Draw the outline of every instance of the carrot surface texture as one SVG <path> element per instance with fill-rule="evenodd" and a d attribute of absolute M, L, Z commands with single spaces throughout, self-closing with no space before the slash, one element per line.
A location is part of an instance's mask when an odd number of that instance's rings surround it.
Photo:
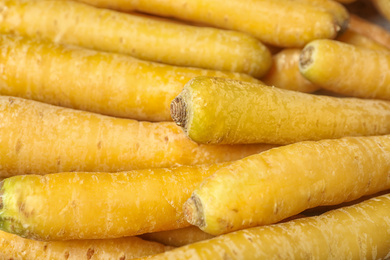
<path fill-rule="evenodd" d="M 189 223 L 199 226 L 205 232 L 216 235 L 251 227 L 276 223 L 283 219 L 297 214 L 307 209 L 322 205 L 334 205 L 354 200 L 365 195 L 373 194 L 390 188 L 389 166 L 390 156 L 390 135 L 385 136 L 361 137 L 347 137 L 340 139 L 300 142 L 295 144 L 279 147 L 231 163 L 204 180 L 195 190 L 188 201 L 184 205 L 184 214 Z"/>
<path fill-rule="evenodd" d="M 40 174 L 73 171 L 86 171 L 91 172 L 102 171 L 115 172 L 136 169 L 212 163 L 234 160 L 269 149 L 269 145 L 214 146 L 198 144 L 189 140 L 178 126 L 171 122 L 162 122 L 154 123 L 109 117 L 88 112 L 58 107 L 30 100 L 12 97 L 0 96 L 0 176 L 4 177 L 23 174 Z"/>
<path fill-rule="evenodd" d="M 274 88 L 260 84 L 255 84 L 226 79 L 205 77 L 197 77 L 188 82 L 179 96 L 174 99 L 171 105 L 171 114 L 175 122 L 182 127 L 187 135 L 193 140 L 199 143 L 217 143 L 221 144 L 234 143 L 260 143 L 287 144 L 305 140 L 317 140 L 329 138 L 337 138 L 345 136 L 353 136 L 383 134 L 390 133 L 390 102 L 374 100 L 363 100 L 352 98 L 340 98 L 321 96 Z"/>
<path fill-rule="evenodd" d="M 56 259 L 79 260 L 127 260 L 157 254 L 172 249 L 159 243 L 146 241 L 136 237 L 127 237 L 115 239 L 87 240 L 53 241 L 46 242 L 27 239 L 6 232 L 0 231 L 0 259 L 27 260 L 51 260 Z"/>
<path fill-rule="evenodd" d="M 28 175 L 11 177 L 4 180 L 1 189 L 0 229 L 28 238 L 42 240 L 97 239 L 131 236 L 147 233 L 182 228 L 190 225 L 184 218 L 182 206 L 202 180 L 223 166 L 223 164 L 214 164 L 207 166 L 185 166 L 173 168 L 167 168 L 149 169 L 115 173 L 86 173 L 78 172 L 41 175 Z"/>
<path fill-rule="evenodd" d="M 203 69 L 178 67 L 138 60 L 127 55 L 107 53 L 56 44 L 46 41 L 36 40 L 18 37 L 0 36 L 0 84 L 0 94 L 32 99 L 56 105 L 84 110 L 112 116 L 151 121 L 171 121 L 169 106 L 171 101 L 179 94 L 186 82 L 197 76 L 210 76 L 234 78 L 238 80 L 253 82 L 260 82 L 245 74 L 207 70 Z"/>
<path fill-rule="evenodd" d="M 265 43 L 277 46 L 286 47 L 300 47 L 312 40 L 322 38 L 333 38 L 347 26 L 348 18 L 340 20 L 345 11 L 342 5 L 324 0 L 318 0 L 314 1 L 302 0 L 298 1 L 290 0 L 268 1 L 270 0 L 245 1 L 245 5 L 241 0 L 231 0 L 228 2 L 221 0 L 162 1 L 156 0 L 127 1 L 121 0 L 113 1 L 109 0 L 80 0 L 83 2 L 102 7 L 112 8 L 129 11 L 139 11 L 152 14 L 170 17 L 174 17 L 189 21 L 198 22 L 221 28 L 240 31 L 247 33 L 256 37 Z M 323 1 L 323 5 L 318 3 Z"/>
<path fill-rule="evenodd" d="M 243 33 L 206 27 L 191 26 L 133 14 L 129 14 L 103 9 L 72 1 L 18 0 L 0 0 L 2 22 L 0 26 L 1 33 L 14 33 L 26 36 L 48 39 L 52 41 L 86 47 L 104 51 L 124 53 L 141 59 L 160 62 L 173 65 L 197 67 L 246 73 L 258 77 L 264 75 L 271 65 L 271 56 L 269 50 L 259 41 L 253 37 Z"/>
<path fill-rule="evenodd" d="M 363 259 L 388 259 L 390 255 L 390 194 L 370 199 L 355 205 L 327 212 L 322 215 L 313 217 L 296 219 L 285 223 L 247 229 L 219 236 L 215 238 L 178 248 L 171 251 L 142 259 L 166 259 L 221 260 L 230 259 L 234 260 L 243 259 L 259 260 L 266 259 Z"/>
<path fill-rule="evenodd" d="M 381 99 L 390 100 L 390 52 L 375 51 L 331 40 L 317 40 L 306 45 L 302 52 L 300 57 L 299 68 L 303 76 L 315 84 L 334 92 L 356 97 Z"/>

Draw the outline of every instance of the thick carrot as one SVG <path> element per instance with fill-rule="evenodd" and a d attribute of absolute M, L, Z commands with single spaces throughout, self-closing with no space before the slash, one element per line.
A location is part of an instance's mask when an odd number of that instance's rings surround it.
<path fill-rule="evenodd" d="M 62 43 L 77 45 L 104 51 L 116 52 L 128 54 L 141 59 L 181 66 L 187 66 L 247 73 L 257 77 L 263 76 L 271 65 L 271 56 L 269 50 L 255 38 L 242 33 L 206 27 L 191 26 L 133 14 L 128 14 L 94 7 L 72 1 L 61 1 L 35 0 L 31 1 L 15 0 L 2 0 L 0 3 L 2 20 L 0 27 L 0 32 L 21 34 L 25 36 L 38 37 Z"/>
<path fill-rule="evenodd" d="M 295 215 L 307 209 L 322 205 L 333 205 L 352 200 L 390 188 L 390 180 L 389 176 L 390 166 L 390 135 L 369 137 L 348 137 L 340 139 L 302 142 L 277 148 L 233 162 L 203 181 L 184 205 L 184 212 L 187 220 L 192 224 L 199 226 L 203 231 L 215 235 L 255 226 L 275 223 L 290 216 Z"/>
<path fill-rule="evenodd" d="M 191 226 L 187 227 L 173 230 L 161 231 L 159 232 L 147 233 L 139 236 L 143 239 L 151 241 L 155 241 L 162 244 L 170 246 L 178 247 L 209 239 L 215 237 L 201 230 L 195 226 Z"/>
<path fill-rule="evenodd" d="M 105 171 L 114 172 L 135 169 L 222 162 L 238 159 L 271 148 L 267 145 L 239 146 L 217 146 L 200 145 L 189 140 L 178 126 L 171 122 L 165 122 L 153 123 L 109 117 L 87 112 L 58 107 L 30 100 L 4 96 L 0 96 L 0 176 L 4 177 L 21 174 L 41 174 L 68 171 Z"/>
<path fill-rule="evenodd" d="M 375 100 L 363 100 L 352 98 L 340 98 L 314 95 L 270 87 L 260 84 L 255 84 L 220 78 L 198 77 L 188 82 L 179 96 L 172 102 L 171 109 L 172 117 L 177 124 L 183 127 L 186 134 L 193 140 L 199 143 L 218 143 L 222 144 L 233 143 L 262 143 L 285 144 L 306 140 L 317 140 L 329 138 L 337 138 L 345 136 L 354 136 L 384 134 L 390 133 L 390 102 Z"/>
<path fill-rule="evenodd" d="M 380 26 L 358 16 L 351 13 L 350 17 L 350 21 L 348 26 L 350 30 L 354 31 L 374 40 L 375 41 L 387 47 L 388 48 L 390 48 L 390 33 L 386 30 Z"/>
<path fill-rule="evenodd" d="M 255 82 L 259 81 L 245 74 L 207 70 L 194 68 L 177 67 L 138 60 L 126 55 L 98 52 L 90 50 L 66 46 L 38 40 L 34 40 L 18 37 L 0 36 L 0 78 L 0 94 L 32 99 L 52 104 L 95 112 L 108 115 L 150 121 L 171 121 L 169 104 L 181 91 L 185 83 L 194 77 L 203 75 L 233 78 L 245 81 Z"/>
<path fill-rule="evenodd" d="M 388 259 L 390 255 L 390 194 L 379 196 L 355 205 L 328 212 L 320 216 L 299 219 L 280 224 L 253 228 L 239 231 L 224 235 L 208 240 L 178 248 L 171 251 L 142 259 L 191 259 L 195 260 L 249 259 L 253 260 L 262 259 Z"/>
<path fill-rule="evenodd" d="M 331 40 L 317 40 L 306 45 L 301 54 L 300 59 L 299 68 L 303 76 L 315 84 L 332 91 L 346 95 L 364 98 L 372 98 L 390 100 L 390 52 L 379 52 Z"/>
<path fill-rule="evenodd" d="M 65 259 L 70 260 L 118 260 L 133 259 L 150 255 L 161 253 L 171 249 L 171 248 L 156 242 L 151 242 L 135 237 L 128 237 L 115 239 L 97 240 L 82 240 L 60 241 L 55 241 L 45 242 L 27 239 L 15 235 L 0 231 L 0 259 L 27 260 L 33 259 L 38 260 Z"/>
<path fill-rule="evenodd" d="M 218 0 L 194 0 L 166 1 L 152 0 L 130 1 L 118 0 L 114 1 L 108 0 L 80 0 L 83 2 L 103 7 L 107 7 L 122 10 L 134 10 L 152 14 L 170 17 L 174 17 L 189 21 L 200 22 L 222 28 L 235 30 L 244 32 L 252 35 L 264 42 L 273 45 L 287 47 L 299 47 L 314 39 L 325 38 L 334 38 L 343 28 L 347 23 L 339 20 L 334 13 L 322 7 L 315 6 L 307 1 L 283 0 L 273 1 L 265 0 L 255 0 L 245 1 L 245 5 L 241 0 L 232 0 L 228 1 Z"/>
<path fill-rule="evenodd" d="M 115 173 L 86 173 L 78 172 L 41 175 L 28 175 L 11 177 L 4 180 L 1 189 L 0 228 L 5 231 L 17 234 L 23 237 L 42 240 L 97 239 L 131 236 L 147 233 L 182 228 L 190 225 L 184 218 L 182 206 L 202 180 L 224 166 L 224 164 L 213 164 L 202 166 L 184 166 L 173 168 L 158 168 Z"/>

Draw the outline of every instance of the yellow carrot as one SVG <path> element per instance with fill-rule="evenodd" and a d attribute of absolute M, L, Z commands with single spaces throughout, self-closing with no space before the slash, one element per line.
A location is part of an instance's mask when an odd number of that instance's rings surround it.
<path fill-rule="evenodd" d="M 45 242 L 27 239 L 15 235 L 0 231 L 0 259 L 28 260 L 32 259 L 37 260 L 63 259 L 72 260 L 80 260 L 84 259 L 88 260 L 133 259 L 150 255 L 161 253 L 171 249 L 171 248 L 156 242 L 149 242 L 136 237 L 128 237 L 115 239 L 97 240 L 83 240 L 61 241 L 55 241 Z"/>
<path fill-rule="evenodd" d="M 266 259 L 388 259 L 390 255 L 390 194 L 379 196 L 355 205 L 328 212 L 320 216 L 299 219 L 280 224 L 253 228 L 239 231 L 224 235 L 208 240 L 178 248 L 171 251 L 142 259 L 191 259 L 195 260 L 244 259 L 258 260 Z"/>
<path fill-rule="evenodd" d="M 370 98 L 390 100 L 390 53 L 386 52 L 379 52 L 331 40 L 317 40 L 306 45 L 301 54 L 300 59 L 299 68 L 303 76 L 315 84 L 332 91 L 346 95 L 364 98 Z"/>
<path fill-rule="evenodd" d="M 302 49 L 286 48 L 273 56 L 273 64 L 271 68 L 267 74 L 261 79 L 266 85 L 273 86 L 284 89 L 310 93 L 315 91 L 320 88 L 309 81 L 302 76 L 299 70 L 299 56 Z"/>
<path fill-rule="evenodd" d="M 198 77 L 188 82 L 181 93 L 171 104 L 171 111 L 172 117 L 177 124 L 183 127 L 186 134 L 193 140 L 199 143 L 218 143 L 222 144 L 243 143 L 262 143 L 285 144 L 306 140 L 317 140 L 329 138 L 337 138 L 345 136 L 354 136 L 384 134 L 390 133 L 390 102 L 374 100 L 363 100 L 352 98 L 339 98 L 307 94 L 298 92 L 269 87 L 261 84 L 255 84 L 219 78 Z"/>
<path fill-rule="evenodd" d="M 277 148 L 230 163 L 227 167 L 222 168 L 201 183 L 184 205 L 184 213 L 189 223 L 199 226 L 205 232 L 216 235 L 250 227 L 275 223 L 290 216 L 295 215 L 307 209 L 322 205 L 335 205 L 347 201 L 351 201 L 363 196 L 376 193 L 390 188 L 389 167 L 390 155 L 390 135 L 385 136 L 361 137 L 348 137 L 340 139 L 302 142 Z"/>
<path fill-rule="evenodd" d="M 9 36 L 0 36 L 0 94 L 20 97 L 37 100 L 47 103 L 85 110 L 113 116 L 152 121 L 171 121 L 169 104 L 181 91 L 185 83 L 194 77 L 204 75 L 233 78 L 245 81 L 255 82 L 259 81 L 245 74 L 215 71 L 193 68 L 177 67 L 138 60 L 129 56 L 95 51 L 55 44 L 49 42 Z"/>
<path fill-rule="evenodd" d="M 209 239 L 215 237 L 205 232 L 204 232 L 195 226 L 190 226 L 184 228 L 172 230 L 163 231 L 151 233 L 147 233 L 140 236 L 143 239 L 151 241 L 155 241 L 165 245 L 171 246 L 178 247 Z"/>
<path fill-rule="evenodd" d="M 271 147 L 266 145 L 238 146 L 216 146 L 200 145 L 189 140 L 178 126 L 171 122 L 152 123 L 109 117 L 87 112 L 58 107 L 30 100 L 4 96 L 0 96 L 0 176 L 4 177 L 21 174 L 41 174 L 68 171 L 107 171 L 112 172 L 136 169 L 159 167 L 168 167 L 178 165 L 189 165 L 220 162 L 238 159 Z"/>
<path fill-rule="evenodd" d="M 0 4 L 2 21 L 0 27 L 0 33 L 14 33 L 26 36 L 38 37 L 62 43 L 77 45 L 104 51 L 125 53 L 141 59 L 161 62 L 168 64 L 247 73 L 257 77 L 263 76 L 271 65 L 271 56 L 267 48 L 255 38 L 239 32 L 229 31 L 214 28 L 191 26 L 138 15 L 122 13 L 90 6 L 72 1 L 57 1 L 41 0 L 37 1 L 11 0 L 1 0 Z"/>
<path fill-rule="evenodd" d="M 334 38 L 341 31 L 346 24 L 345 20 L 340 23 L 340 21 L 333 12 L 321 7 L 316 6 L 308 2 L 300 2 L 293 0 L 280 0 L 276 1 L 262 0 L 254 0 L 246 1 L 244 5 L 241 0 L 231 0 L 228 2 L 221 0 L 164 1 L 152 0 L 131 1 L 115 0 L 117 1 L 105 0 L 82 0 L 80 1 L 102 7 L 108 7 L 126 11 L 133 10 L 164 16 L 177 18 L 189 21 L 200 22 L 222 28 L 235 30 L 244 32 L 252 35 L 264 42 L 273 45 L 287 47 L 295 47 L 302 46 L 306 43 L 314 39 L 325 38 Z"/>
<path fill-rule="evenodd" d="M 347 29 L 343 34 L 339 36 L 336 40 L 346 43 L 354 45 L 360 47 L 364 47 L 373 50 L 382 51 L 386 51 L 386 52 L 390 51 L 390 49 L 381 44 L 374 40 L 354 31 L 350 29 Z"/>
<path fill-rule="evenodd" d="M 377 9 L 386 19 L 390 21 L 390 2 L 387 0 L 372 0 L 372 1 Z"/>

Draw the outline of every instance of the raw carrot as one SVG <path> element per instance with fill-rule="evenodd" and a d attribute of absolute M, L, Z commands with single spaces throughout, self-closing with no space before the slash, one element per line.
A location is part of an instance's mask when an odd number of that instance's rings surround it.
<path fill-rule="evenodd" d="M 347 23 L 339 20 L 334 13 L 321 7 L 316 6 L 308 2 L 300 2 L 293 0 L 280 0 L 276 1 L 262 0 L 256 0 L 245 1 L 245 5 L 241 0 L 231 0 L 228 2 L 221 0 L 195 0 L 189 1 L 185 0 L 175 1 L 144 0 L 138 1 L 128 1 L 118 0 L 114 1 L 106 0 L 80 0 L 83 2 L 102 7 L 106 7 L 129 11 L 139 11 L 169 17 L 173 17 L 189 21 L 199 22 L 222 28 L 240 31 L 253 35 L 265 43 L 278 46 L 287 47 L 300 47 L 312 40 L 322 38 L 335 38 L 337 34 L 341 31 Z"/>
<path fill-rule="evenodd" d="M 390 2 L 387 0 L 372 0 L 373 3 L 377 9 L 386 19 L 390 21 Z"/>
<path fill-rule="evenodd" d="M 68 171 L 104 171 L 113 172 L 136 169 L 212 163 L 234 160 L 262 151 L 271 147 L 267 145 L 237 146 L 217 146 L 200 145 L 189 140 L 178 126 L 171 122 L 165 122 L 153 123 L 109 117 L 87 112 L 58 107 L 30 100 L 12 97 L 0 96 L 0 176 L 4 177 L 22 174 L 41 174 Z"/>
<path fill-rule="evenodd" d="M 364 98 L 370 98 L 390 100 L 390 52 L 379 52 L 331 40 L 317 40 L 306 45 L 301 54 L 300 59 L 299 68 L 303 76 L 315 84 L 332 91 L 346 95 Z"/>
<path fill-rule="evenodd" d="M 209 176 L 225 164 L 213 164 L 202 166 L 184 166 L 173 168 L 163 168 L 114 173 L 86 173 L 78 172 L 41 175 L 28 175 L 11 177 L 4 180 L 1 187 L 0 229 L 28 238 L 43 240 L 96 239 L 118 238 L 124 236 L 132 236 L 145 233 L 176 229 L 189 226 L 189 223 L 185 221 L 182 209 L 183 204 L 205 177 Z"/>
<path fill-rule="evenodd" d="M 115 239 L 97 240 L 83 240 L 61 241 L 55 241 L 45 242 L 27 239 L 15 235 L 0 231 L 0 259 L 27 260 L 33 259 L 38 260 L 65 259 L 70 260 L 84 260 L 132 259 L 160 253 L 170 250 L 171 248 L 156 242 L 151 242 L 135 237 L 128 237 Z"/>
<path fill-rule="evenodd" d="M 90 111 L 112 116 L 151 121 L 171 121 L 169 107 L 170 103 L 181 91 L 185 83 L 194 77 L 203 75 L 234 78 L 245 81 L 255 82 L 259 81 L 245 74 L 207 70 L 194 68 L 177 67 L 138 60 L 126 55 L 99 52 L 85 49 L 56 44 L 45 41 L 2 35 L 0 39 L 0 95 L 17 96 L 62 106 Z"/>
<path fill-rule="evenodd" d="M 166 245 L 171 246 L 178 247 L 209 239 L 215 237 L 201 230 L 195 226 L 190 226 L 188 227 L 172 230 L 163 231 L 143 234 L 144 235 L 140 235 L 141 238 L 146 240 L 153 241 Z"/>
<path fill-rule="evenodd" d="M 342 34 L 335 39 L 337 40 L 346 43 L 354 45 L 354 46 L 363 47 L 373 50 L 389 52 L 390 50 L 390 49 L 374 40 L 350 29 L 348 29 Z"/>
<path fill-rule="evenodd" d="M 271 224 L 299 213 L 307 209 L 322 205 L 334 205 L 354 200 L 365 195 L 373 194 L 390 188 L 390 180 L 389 176 L 390 166 L 390 135 L 385 136 L 361 137 L 347 137 L 342 139 L 300 142 L 295 144 L 280 147 L 230 163 L 227 167 L 222 168 L 202 182 L 184 205 L 184 213 L 189 223 L 199 226 L 203 231 L 215 235 L 255 226 Z"/>
<path fill-rule="evenodd" d="M 355 205 L 328 212 L 320 216 L 306 218 L 302 218 L 281 224 L 252 228 L 227 234 L 208 240 L 178 248 L 171 251 L 142 259 L 182 259 L 205 260 L 210 259 L 214 260 L 225 259 L 249 259 L 253 260 L 262 259 L 388 259 L 390 255 L 390 194 L 379 196 Z"/>
<path fill-rule="evenodd" d="M 183 127 L 185 133 L 193 140 L 199 143 L 217 143 L 221 144 L 246 143 L 262 143 L 287 144 L 305 140 L 317 140 L 329 138 L 338 138 L 344 136 L 354 136 L 384 134 L 390 133 L 390 102 L 375 100 L 362 100 L 354 98 L 340 98 L 314 95 L 270 87 L 260 84 L 255 84 L 220 78 L 198 77 L 188 82 L 181 93 L 171 104 L 171 111 L 172 117 L 177 124 Z"/>
<path fill-rule="evenodd" d="M 82 46 L 104 51 L 116 52 L 128 54 L 141 59 L 160 62 L 173 65 L 197 67 L 246 73 L 259 77 L 265 74 L 271 64 L 271 56 L 267 48 L 255 38 L 242 33 L 206 27 L 191 26 L 133 14 L 128 14 L 94 7 L 72 1 L 55 1 L 41 0 L 37 1 L 11 0 L 1 0 L 0 4 L 1 10 L 0 14 L 2 18 L 0 29 L 0 33 L 14 33 L 26 36 L 42 38 L 57 42 Z"/>

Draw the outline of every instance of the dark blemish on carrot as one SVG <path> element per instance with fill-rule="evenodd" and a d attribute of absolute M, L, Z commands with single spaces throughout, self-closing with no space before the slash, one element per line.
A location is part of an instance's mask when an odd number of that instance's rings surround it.
<path fill-rule="evenodd" d="M 97 144 L 97 148 L 100 150 L 102 146 L 102 141 L 99 141 Z"/>
<path fill-rule="evenodd" d="M 22 147 L 23 146 L 21 141 L 19 140 L 21 139 L 18 139 L 15 146 L 15 151 L 17 155 L 20 151 Z"/>
<path fill-rule="evenodd" d="M 64 254 L 65 259 L 68 259 L 70 255 L 70 254 L 67 250 Z"/>
<path fill-rule="evenodd" d="M 89 248 L 87 252 L 87 258 L 88 260 L 91 259 L 94 254 L 95 253 L 93 248 Z"/>

